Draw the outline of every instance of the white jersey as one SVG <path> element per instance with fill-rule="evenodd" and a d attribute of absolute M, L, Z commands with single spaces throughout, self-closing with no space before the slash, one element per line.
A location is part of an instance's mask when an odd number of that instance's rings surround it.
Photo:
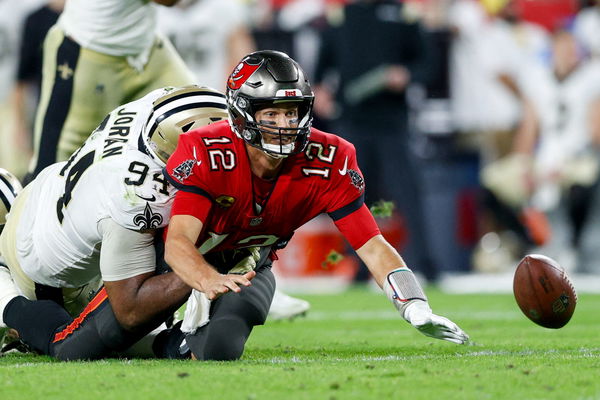
<path fill-rule="evenodd" d="M 588 149 L 591 143 L 591 131 L 589 114 L 591 102 L 600 98 L 600 64 L 596 62 L 590 62 L 582 64 L 562 81 L 557 80 L 552 70 L 547 70 L 530 77 L 529 81 L 524 81 L 525 94 L 533 101 L 540 124 L 540 135 L 538 147 L 536 151 L 536 166 L 541 171 L 560 171 L 567 162 L 577 157 Z"/>
<path fill-rule="evenodd" d="M 482 5 L 472 0 L 459 0 L 451 4 L 449 19 L 451 24 L 458 29 L 459 34 L 452 44 L 451 59 L 451 73 L 452 113 L 457 128 L 462 131 L 512 130 L 521 118 L 521 106 L 515 97 L 499 80 L 499 74 L 509 75 L 518 81 L 533 66 L 543 62 L 543 52 L 548 49 L 548 40 L 539 29 L 522 24 L 514 26 L 499 19 L 491 19 L 485 14 Z"/>
<path fill-rule="evenodd" d="M 138 100 L 119 107 L 111 112 L 81 148 L 66 162 L 54 164 L 44 169 L 30 185 L 30 190 L 17 230 L 17 257 L 23 271 L 36 282 L 57 287 L 79 287 L 101 275 L 103 280 L 111 281 L 129 278 L 143 272 L 154 271 L 154 265 L 145 266 L 147 270 L 123 271 L 100 270 L 99 258 L 102 235 L 100 221 L 108 218 L 126 229 L 141 231 L 167 226 L 175 189 L 167 183 L 162 174 L 162 167 L 145 152 L 141 135 L 151 113 L 153 101 L 166 93 L 168 89 L 158 89 Z"/>
<path fill-rule="evenodd" d="M 574 34 L 580 42 L 591 55 L 595 57 L 600 57 L 600 5 L 594 7 L 590 7 L 582 10 L 577 16 L 574 22 Z"/>
<path fill-rule="evenodd" d="M 158 26 L 160 31 L 169 37 L 189 68 L 204 85 L 216 88 L 223 88 L 227 78 L 230 68 L 228 57 L 228 41 L 232 33 L 241 26 L 246 26 L 248 18 L 245 7 L 237 0 L 193 0 L 174 7 L 160 7 L 158 13 Z"/>
<path fill-rule="evenodd" d="M 115 56 L 135 56 L 149 51 L 155 39 L 156 17 L 156 9 L 154 4 L 146 0 L 67 0 L 64 10 L 59 19 L 59 24 L 66 34 L 82 46 L 98 52 Z"/>

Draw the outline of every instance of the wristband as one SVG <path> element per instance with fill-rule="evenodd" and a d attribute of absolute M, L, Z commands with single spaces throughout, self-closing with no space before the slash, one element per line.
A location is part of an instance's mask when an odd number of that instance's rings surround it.
<path fill-rule="evenodd" d="M 404 314 L 407 306 L 415 301 L 422 301 L 427 302 L 427 298 L 416 278 L 412 271 L 406 267 L 396 269 L 388 273 L 383 285 L 383 288 L 387 296 L 404 318 L 406 319 Z"/>

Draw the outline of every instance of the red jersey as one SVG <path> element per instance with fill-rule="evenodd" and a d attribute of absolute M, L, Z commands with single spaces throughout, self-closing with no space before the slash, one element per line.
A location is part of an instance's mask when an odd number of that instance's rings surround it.
<path fill-rule="evenodd" d="M 254 246 L 270 246 L 290 238 L 295 230 L 319 214 L 326 212 L 336 221 L 347 221 L 338 226 L 353 246 L 360 246 L 369 239 L 379 233 L 376 223 L 364 204 L 364 181 L 357 164 L 354 146 L 340 137 L 312 128 L 309 142 L 304 152 L 284 158 L 282 168 L 267 198 L 256 199 L 253 175 L 244 141 L 231 130 L 227 121 L 221 121 L 181 135 L 177 149 L 170 158 L 165 169 L 168 180 L 179 190 L 173 204 L 172 215 L 192 215 L 203 222 L 203 229 L 196 243 L 202 253 Z M 349 215 L 359 218 L 357 222 L 348 225 Z M 261 201 L 260 213 L 255 204 Z M 351 229 L 358 232 L 345 232 Z"/>

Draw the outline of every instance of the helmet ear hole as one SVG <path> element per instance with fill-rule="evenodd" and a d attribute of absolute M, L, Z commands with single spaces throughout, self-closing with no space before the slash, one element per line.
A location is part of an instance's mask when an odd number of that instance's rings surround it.
<path fill-rule="evenodd" d="M 182 132 L 187 132 L 191 129 L 194 124 L 194 122 L 191 122 L 187 124 L 182 127 Z"/>

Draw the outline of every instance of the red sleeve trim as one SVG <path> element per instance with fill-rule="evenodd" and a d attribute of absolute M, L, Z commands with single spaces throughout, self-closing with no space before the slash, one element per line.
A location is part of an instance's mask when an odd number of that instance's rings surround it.
<path fill-rule="evenodd" d="M 344 236 L 355 251 L 356 250 L 363 246 L 368 240 L 381 233 L 369 209 L 364 204 L 355 211 L 344 217 L 334 221 L 335 224 L 339 230 Z"/>
<path fill-rule="evenodd" d="M 170 216 L 177 215 L 189 215 L 197 218 L 204 223 L 206 220 L 212 206 L 212 201 L 208 198 L 200 194 L 183 191 L 180 190 L 176 193 Z"/>

